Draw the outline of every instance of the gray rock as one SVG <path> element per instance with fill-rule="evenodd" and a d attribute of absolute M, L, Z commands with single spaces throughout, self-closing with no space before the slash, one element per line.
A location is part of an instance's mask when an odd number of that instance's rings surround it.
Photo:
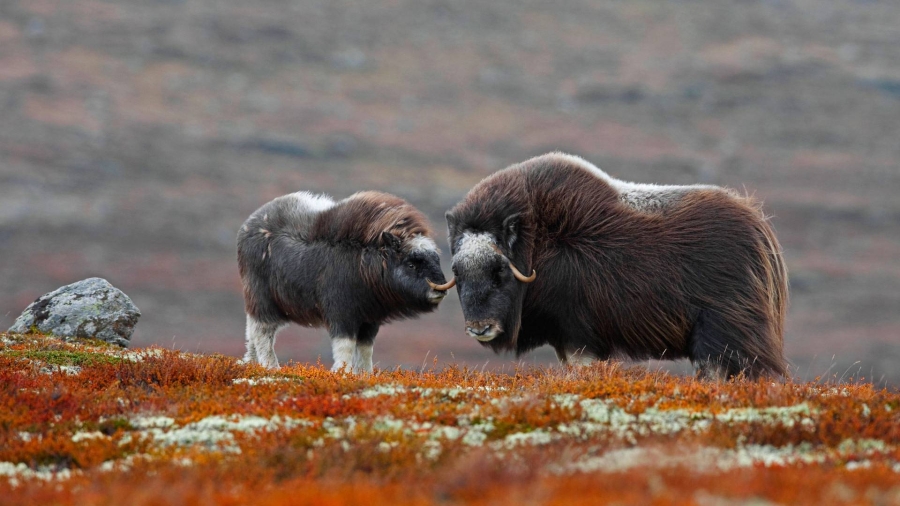
<path fill-rule="evenodd" d="M 24 310 L 8 332 L 24 334 L 36 329 L 38 332 L 64 338 L 95 338 L 126 348 L 141 313 L 128 296 L 101 278 L 90 278 L 65 286 L 42 296 Z"/>

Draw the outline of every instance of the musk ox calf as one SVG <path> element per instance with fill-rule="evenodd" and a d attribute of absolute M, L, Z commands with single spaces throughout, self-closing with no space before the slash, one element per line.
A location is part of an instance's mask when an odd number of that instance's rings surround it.
<path fill-rule="evenodd" d="M 276 332 L 291 321 L 306 326 L 326 326 L 331 337 L 334 363 L 333 370 L 351 367 L 354 372 L 372 371 L 372 352 L 375 337 L 382 323 L 433 311 L 452 285 L 445 282 L 439 263 L 439 254 L 426 219 L 418 210 L 400 198 L 380 192 L 360 192 L 336 203 L 328 196 L 299 192 L 277 198 L 258 209 L 245 222 L 238 234 L 238 259 L 247 316 L 245 361 L 257 362 L 269 368 L 279 367 L 274 348 Z"/>
<path fill-rule="evenodd" d="M 616 357 L 670 359 L 689 358 L 703 377 L 724 378 L 743 373 L 750 377 L 786 374 L 783 352 L 783 325 L 788 297 L 786 271 L 779 244 L 757 201 L 717 186 L 662 186 L 630 183 L 616 180 L 582 158 L 553 152 L 504 169 L 479 182 L 447 215 L 455 278 L 469 335 L 495 351 L 510 350 L 519 354 L 548 343 L 562 362 Z"/>

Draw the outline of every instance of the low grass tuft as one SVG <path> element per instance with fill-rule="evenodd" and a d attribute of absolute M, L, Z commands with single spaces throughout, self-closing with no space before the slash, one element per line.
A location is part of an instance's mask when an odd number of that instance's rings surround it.
<path fill-rule="evenodd" d="M 90 366 L 102 364 L 116 364 L 121 363 L 123 359 L 115 356 L 98 353 L 78 351 L 58 350 L 27 350 L 25 351 L 14 350 L 6 352 L 6 354 L 13 357 L 18 357 L 41 362 L 52 365 L 81 366 Z"/>

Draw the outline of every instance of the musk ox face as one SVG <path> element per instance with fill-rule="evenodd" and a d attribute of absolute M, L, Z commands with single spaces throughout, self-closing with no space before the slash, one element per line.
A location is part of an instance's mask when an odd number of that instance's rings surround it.
<path fill-rule="evenodd" d="M 527 284 L 535 279 L 534 275 L 527 277 L 521 274 L 503 250 L 511 251 L 515 248 L 517 239 L 518 216 L 511 216 L 505 220 L 499 233 L 468 231 L 456 234 L 451 222 L 451 242 L 454 251 L 452 266 L 465 320 L 465 329 L 468 335 L 496 350 L 513 348 L 520 327 L 522 307 Z"/>
<path fill-rule="evenodd" d="M 433 241 L 428 237 L 419 235 L 403 243 L 397 236 L 386 232 L 382 235 L 384 241 L 391 251 L 387 261 L 388 270 L 394 290 L 402 297 L 408 306 L 419 311 L 431 311 L 442 301 L 451 285 L 447 284 L 440 265 L 439 251 Z"/>

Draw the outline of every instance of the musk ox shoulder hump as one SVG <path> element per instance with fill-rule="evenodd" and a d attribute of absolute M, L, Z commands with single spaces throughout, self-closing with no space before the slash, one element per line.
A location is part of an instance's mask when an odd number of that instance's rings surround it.
<path fill-rule="evenodd" d="M 310 240 L 319 240 L 332 243 L 345 242 L 371 246 L 381 244 L 383 232 L 387 232 L 397 237 L 407 249 L 438 250 L 432 239 L 433 234 L 426 217 L 418 210 L 406 201 L 394 195 L 376 191 L 362 191 L 354 194 L 338 202 L 317 221 L 310 235 Z"/>
<path fill-rule="evenodd" d="M 578 156 L 559 152 L 555 152 L 542 156 L 552 160 L 561 161 L 570 166 L 579 168 L 588 172 L 605 182 L 617 191 L 620 201 L 631 209 L 646 213 L 656 213 L 664 211 L 679 200 L 686 194 L 698 190 L 715 190 L 726 191 L 722 188 L 712 185 L 663 185 L 635 183 L 620 180 L 612 177 L 590 162 Z"/>
<path fill-rule="evenodd" d="M 318 195 L 305 191 L 299 191 L 282 197 L 286 205 L 285 210 L 289 215 L 296 216 L 314 214 L 319 213 L 332 207 L 336 204 L 328 195 L 322 194 Z"/>

